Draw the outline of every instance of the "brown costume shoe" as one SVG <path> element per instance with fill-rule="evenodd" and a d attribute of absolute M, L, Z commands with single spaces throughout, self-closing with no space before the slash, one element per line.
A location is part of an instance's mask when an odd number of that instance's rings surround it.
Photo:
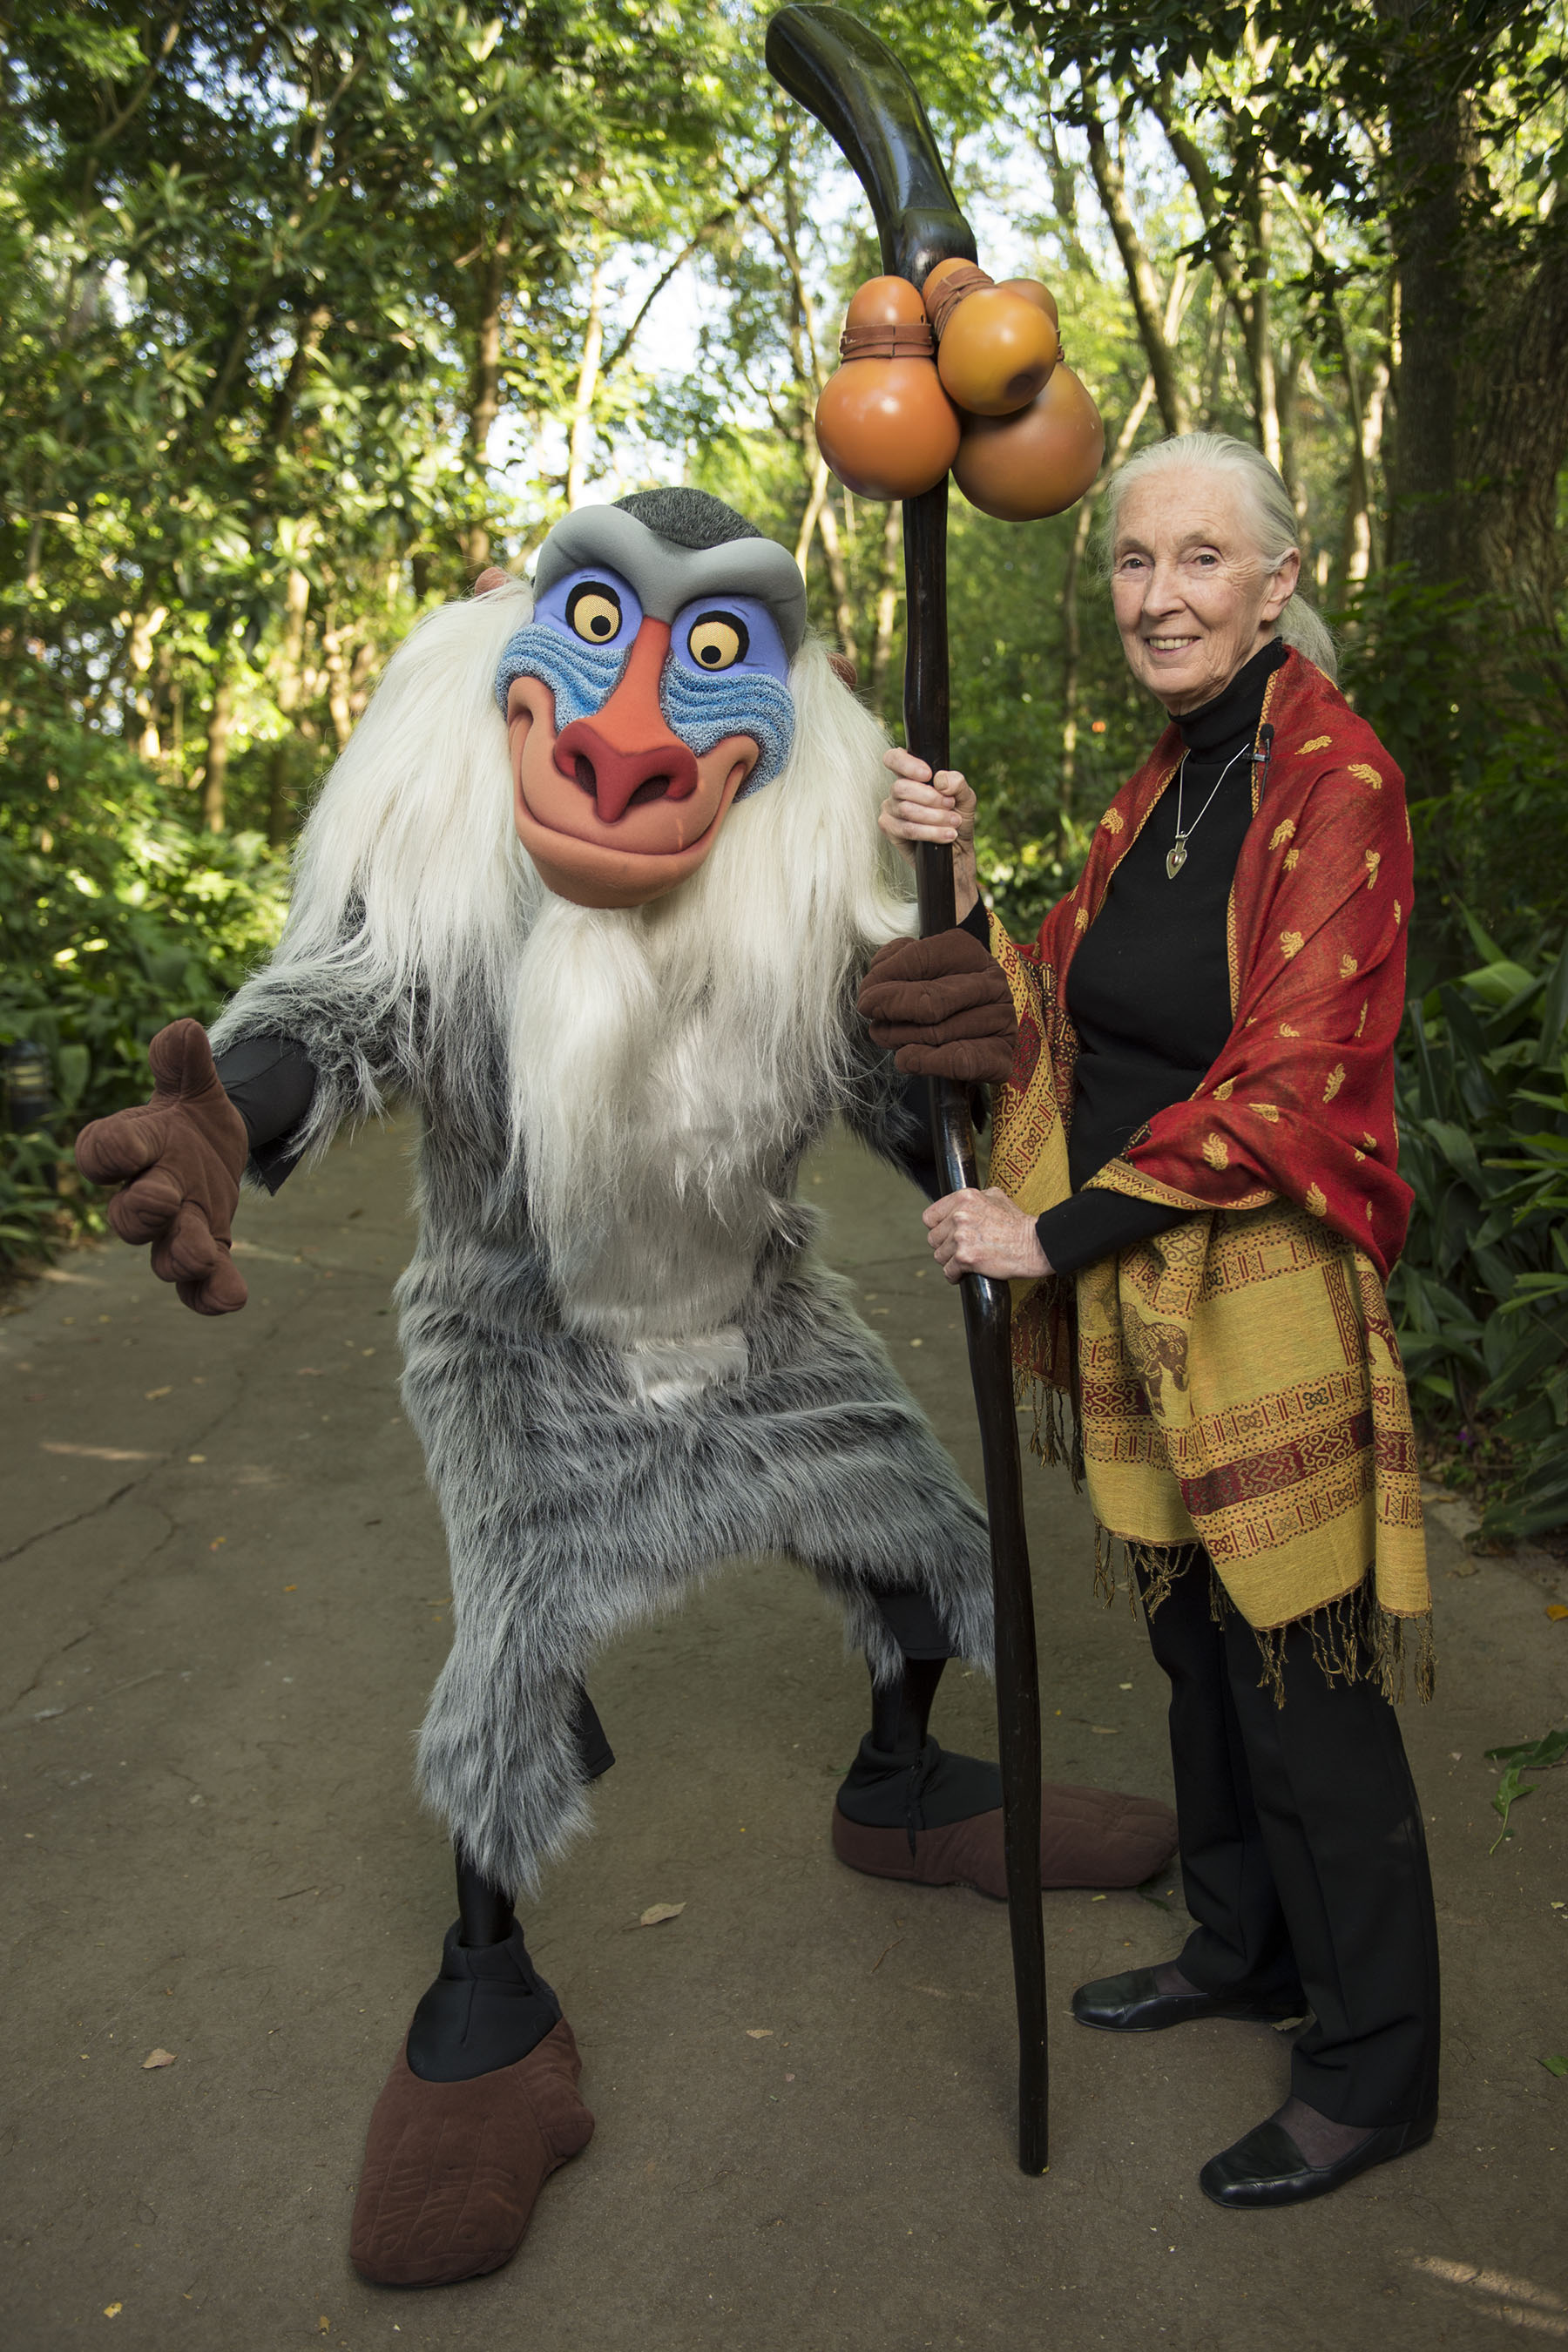
<path fill-rule="evenodd" d="M 521 2244 L 542 2187 L 551 2172 L 587 2145 L 595 2122 L 577 2093 L 580 2062 L 571 2028 L 563 2019 L 526 2057 L 508 2067 L 461 2082 L 432 2083 L 414 2074 L 401 2051 L 374 2110 L 352 2228 L 351 2260 L 363 2277 L 378 2284 L 405 2286 L 449 2284 L 498 2269 Z"/>
<path fill-rule="evenodd" d="M 1176 1820 L 1171 1810 L 1157 1801 L 1086 1787 L 1047 1783 L 1042 1787 L 1041 1889 L 1132 1887 L 1141 1884 L 1169 1861 L 1176 1847 Z M 847 1865 L 869 1874 L 933 1886 L 963 1885 L 998 1901 L 1006 1897 L 1002 1811 L 994 1809 L 952 1823 L 915 1831 L 913 1853 L 906 1828 L 865 1827 L 849 1820 L 835 1804 L 832 1826 L 833 1851 Z"/>

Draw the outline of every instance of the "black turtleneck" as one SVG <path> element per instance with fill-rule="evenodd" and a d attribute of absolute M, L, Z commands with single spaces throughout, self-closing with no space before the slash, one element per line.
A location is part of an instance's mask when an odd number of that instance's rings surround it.
<path fill-rule="evenodd" d="M 1287 646 L 1276 639 L 1249 659 L 1218 697 L 1176 720 L 1186 752 L 1180 795 L 1188 844 L 1186 863 L 1173 880 L 1164 864 L 1177 835 L 1178 789 L 1173 778 L 1115 872 L 1109 891 L 1069 967 L 1066 1005 L 1079 1041 L 1068 1156 L 1073 1196 L 1038 1219 L 1038 1237 L 1054 1270 L 1067 1274 L 1169 1228 L 1183 1213 L 1110 1192 L 1081 1190 L 1156 1112 L 1192 1095 L 1224 1048 L 1233 1028 L 1227 944 L 1227 908 L 1237 859 L 1253 816 L 1251 761 L 1268 680 L 1286 657 Z"/>

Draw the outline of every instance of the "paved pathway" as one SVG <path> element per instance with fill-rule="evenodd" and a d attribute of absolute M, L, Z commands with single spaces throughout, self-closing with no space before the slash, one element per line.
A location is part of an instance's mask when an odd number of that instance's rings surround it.
<path fill-rule="evenodd" d="M 121 1247 L 76 1254 L 0 1318 L 0 1548 L 7 1580 L 0 1711 L 8 1960 L 0 2343 L 17 2352 L 100 2341 L 133 2352 L 276 2352 L 313 2344 L 455 2352 L 918 2352 L 918 2347 L 1364 2347 L 1495 2343 L 1501 2326 L 1568 2340 L 1568 2088 L 1538 2063 L 1568 2044 L 1568 1771 L 1547 1777 L 1493 1859 L 1485 1748 L 1568 1718 L 1568 1625 L 1546 1618 L 1552 1591 L 1435 1532 L 1442 1675 L 1439 1701 L 1405 1716 L 1434 1844 L 1447 1982 L 1444 2124 L 1431 2148 L 1294 2216 L 1226 2216 L 1195 2191 L 1199 2163 L 1277 2103 L 1287 2053 L 1268 2029 L 1198 2026 L 1129 2046 L 1075 2028 L 1065 2009 L 1074 1981 L 1173 1949 L 1178 1923 L 1136 1895 L 1047 1898 L 1054 2069 L 1052 2171 L 1028 2182 L 1011 2160 L 1012 2029 L 1005 1912 L 971 1894 L 904 1891 L 843 1872 L 826 1846 L 830 1793 L 863 1726 L 863 1677 L 807 1580 L 782 1564 L 738 1565 L 679 1616 L 603 1660 L 592 1685 L 622 1764 L 598 1788 L 596 1838 L 555 1874 L 529 1935 L 583 2042 L 596 2139 L 546 2190 L 524 2255 L 495 2278 L 433 2294 L 374 2292 L 352 2276 L 343 2250 L 364 2120 L 452 1911 L 446 1847 L 410 1794 L 410 1740 L 448 1636 L 439 1527 L 400 1407 L 389 1286 L 407 1251 L 407 1130 L 368 1135 L 239 1220 L 250 1307 L 222 1323 L 192 1318 Z M 1161 1691 L 1138 1626 L 1092 1599 L 1087 1514 L 1062 1477 L 1029 1468 L 1050 1773 L 1167 1790 Z M 844 1145 L 815 1161 L 806 1188 L 827 1212 L 827 1246 L 970 1477 L 979 1475 L 954 1299 L 928 1267 L 909 1191 Z M 935 1726 L 950 1745 L 987 1747 L 988 1685 L 951 1672 Z M 636 1922 L 657 1901 L 687 1907 L 657 1929 Z"/>

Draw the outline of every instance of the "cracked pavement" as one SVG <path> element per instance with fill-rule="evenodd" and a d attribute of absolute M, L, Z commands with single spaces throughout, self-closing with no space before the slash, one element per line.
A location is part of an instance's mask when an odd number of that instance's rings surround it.
<path fill-rule="evenodd" d="M 2 2339 L 10 2352 L 49 2352 L 103 2332 L 135 2352 L 271 2352 L 305 2343 L 460 2351 L 527 2341 L 533 2352 L 910 2352 L 919 2347 L 1160 2345 L 1236 2352 L 1266 2344 L 1487 2345 L 1504 2326 L 1568 2340 L 1568 2087 L 1539 2062 L 1568 2048 L 1568 1769 L 1543 1776 L 1495 1857 L 1487 1748 L 1568 1718 L 1568 1622 L 1547 1619 L 1566 1581 L 1542 1556 L 1471 1560 L 1442 1512 L 1430 1528 L 1438 1605 L 1439 1698 L 1404 1716 L 1430 1826 L 1446 1975 L 1444 2120 L 1431 2147 L 1294 2215 L 1219 2214 L 1195 2190 L 1200 2162 L 1278 2103 L 1286 2053 L 1270 2030 L 1216 2023 L 1126 2044 L 1075 2028 L 1065 2008 L 1075 1981 L 1173 1952 L 1178 1921 L 1137 1894 L 1047 1897 L 1053 2063 L 1053 2169 L 1026 2181 L 1012 2162 L 1013 2035 L 1005 1913 L 972 1894 L 902 1889 L 845 1873 L 826 1845 L 831 1791 L 862 1730 L 864 1679 L 806 1578 L 779 1563 L 739 1563 L 677 1615 L 605 1656 L 590 1683 L 621 1765 L 595 1789 L 596 1835 L 552 1874 L 529 1938 L 578 2032 L 597 2137 L 546 2189 L 522 2255 L 495 2277 L 427 2294 L 368 2289 L 347 2268 L 346 2232 L 365 2119 L 452 1913 L 447 1851 L 411 1794 L 411 1740 L 449 1634 L 440 1528 L 400 1405 L 390 1287 L 408 1252 L 408 1129 L 340 1146 L 319 1172 L 241 1207 L 236 1246 L 252 1297 L 238 1317 L 194 1317 L 120 1244 L 74 1253 L 0 1316 L 0 1540 L 7 1636 L 0 1660 L 0 1801 L 8 1895 Z M 1049 1775 L 1169 1792 L 1161 1690 L 1140 1628 L 1092 1598 L 1089 1515 L 1062 1475 L 1026 1463 Z M 979 1472 L 956 1301 L 930 1266 L 909 1188 L 838 1142 L 809 1166 L 805 1192 L 827 1213 L 826 1249 L 972 1480 Z M 991 1752 L 989 1685 L 951 1668 L 933 1725 L 948 1745 Z M 640 1930 L 640 1912 L 668 1901 L 681 1916 Z"/>

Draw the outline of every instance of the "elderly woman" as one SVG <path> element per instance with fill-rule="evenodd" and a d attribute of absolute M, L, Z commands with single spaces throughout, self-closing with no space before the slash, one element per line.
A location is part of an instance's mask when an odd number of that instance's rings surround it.
<path fill-rule="evenodd" d="M 1279 2206 L 1320 2195 L 1432 2136 L 1437 2095 L 1438 1959 L 1422 1821 L 1393 1705 L 1413 1620 L 1426 1685 L 1430 1609 L 1408 1404 L 1382 1286 L 1404 1240 L 1410 1194 L 1396 1174 L 1392 1054 L 1402 1010 L 1412 863 L 1400 772 L 1334 687 L 1332 641 L 1299 594 L 1293 509 L 1279 475 L 1255 449 L 1224 436 L 1193 435 L 1142 450 L 1110 486 L 1108 542 L 1115 614 L 1129 666 L 1170 717 L 1150 758 L 1105 810 L 1082 878 L 1025 947 L 979 907 L 973 845 L 974 798 L 963 778 L 894 751 L 882 827 L 898 844 L 953 843 L 962 923 L 994 961 L 947 935 L 948 976 L 933 988 L 921 943 L 895 943 L 874 965 L 861 1003 L 906 1068 L 946 1066 L 932 1044 L 979 1033 L 1005 980 L 1018 1023 L 1011 1076 L 995 1097 L 992 1188 L 939 1200 L 924 1219 L 944 1274 L 1014 1277 L 1019 1376 L 1056 1427 L 1064 1394 L 1075 1411 L 1106 1578 L 1120 1547 L 1142 1595 L 1152 1650 L 1172 1685 L 1169 1717 L 1190 1937 L 1176 1958 L 1078 1988 L 1073 2012 L 1084 2025 L 1126 2034 L 1205 2018 L 1310 2021 L 1295 2042 L 1286 2104 L 1202 2168 L 1205 2193 L 1226 2206 Z"/>

